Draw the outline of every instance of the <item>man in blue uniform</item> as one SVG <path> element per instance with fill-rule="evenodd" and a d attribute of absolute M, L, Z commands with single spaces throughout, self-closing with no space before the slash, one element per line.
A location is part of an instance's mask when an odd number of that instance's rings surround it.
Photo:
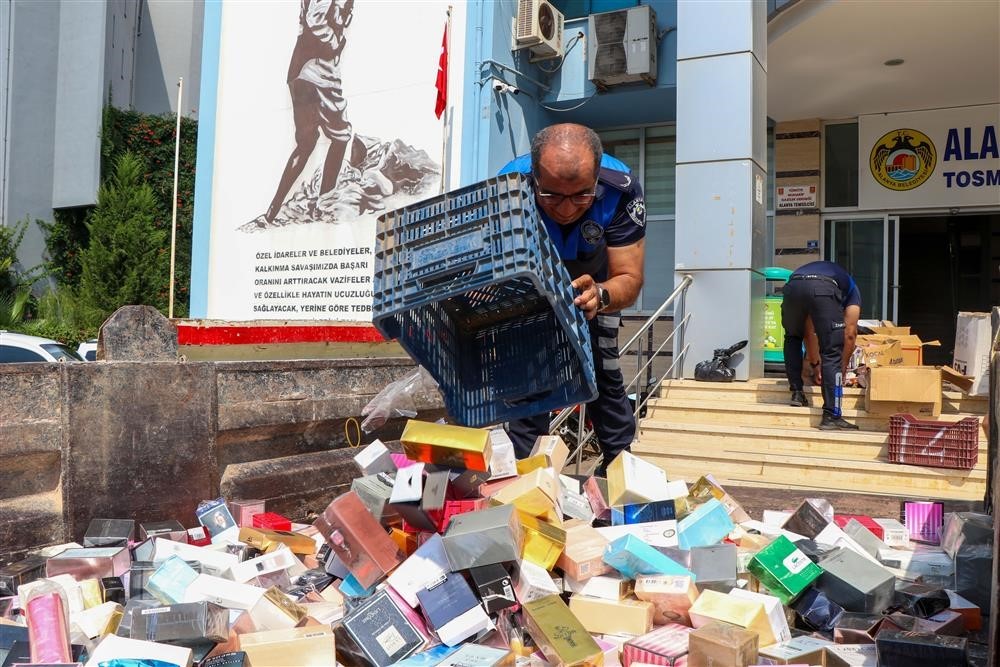
<path fill-rule="evenodd" d="M 858 429 L 856 425 L 845 420 L 841 413 L 841 397 L 843 381 L 849 361 L 854 350 L 861 303 L 860 293 L 855 282 L 848 272 L 833 262 L 817 261 L 805 265 L 794 271 L 783 289 L 782 320 L 784 331 L 784 354 L 786 373 L 792 394 L 790 403 L 794 406 L 807 406 L 808 402 L 803 391 L 802 367 L 803 363 L 803 340 L 807 333 L 807 319 L 811 320 L 818 344 L 820 361 L 810 361 L 814 367 L 819 366 L 824 402 L 822 420 L 818 428 L 825 430 Z"/>
<path fill-rule="evenodd" d="M 609 463 L 622 451 L 629 448 L 635 436 L 636 425 L 620 371 L 617 336 L 620 325 L 620 311 L 634 303 L 642 286 L 645 225 L 645 206 L 641 186 L 624 163 L 604 153 L 597 133 L 578 124 L 557 124 L 541 130 L 532 140 L 531 154 L 518 157 L 503 168 L 499 174 L 517 172 L 530 175 L 543 222 L 568 271 L 578 294 L 574 302 L 588 318 L 599 396 L 586 406 L 604 456 L 595 473 L 603 476 Z M 508 430 L 519 457 L 528 455 L 538 435 L 548 434 L 549 416 L 545 414 L 509 423 Z"/>

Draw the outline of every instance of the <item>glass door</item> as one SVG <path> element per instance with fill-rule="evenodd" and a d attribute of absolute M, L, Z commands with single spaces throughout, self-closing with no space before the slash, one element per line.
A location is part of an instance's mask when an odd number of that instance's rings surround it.
<path fill-rule="evenodd" d="M 898 270 L 898 216 L 885 215 L 878 217 L 841 218 L 826 219 L 825 224 L 825 258 L 841 265 L 851 274 L 861 291 L 862 303 L 862 319 L 890 319 L 896 322 L 897 312 Z"/>

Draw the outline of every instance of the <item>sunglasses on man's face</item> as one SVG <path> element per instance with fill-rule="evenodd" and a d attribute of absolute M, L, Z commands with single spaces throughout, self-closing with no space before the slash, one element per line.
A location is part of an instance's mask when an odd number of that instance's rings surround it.
<path fill-rule="evenodd" d="M 553 207 L 559 206 L 567 199 L 575 205 L 586 205 L 591 203 L 594 199 L 596 195 L 596 182 L 593 188 L 586 192 L 577 193 L 568 195 L 557 193 L 548 192 L 540 187 L 535 179 L 531 179 L 533 184 L 536 196 L 540 202 Z"/>

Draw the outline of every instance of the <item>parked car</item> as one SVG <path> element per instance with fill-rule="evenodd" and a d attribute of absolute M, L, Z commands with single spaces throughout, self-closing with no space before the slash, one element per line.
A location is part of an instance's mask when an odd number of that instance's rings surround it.
<path fill-rule="evenodd" d="M 0 331 L 0 363 L 47 362 L 70 361 L 83 361 L 80 355 L 66 345 L 50 339 L 4 331 Z"/>
<path fill-rule="evenodd" d="M 95 338 L 80 343 L 76 353 L 86 361 L 96 361 L 97 339 Z"/>

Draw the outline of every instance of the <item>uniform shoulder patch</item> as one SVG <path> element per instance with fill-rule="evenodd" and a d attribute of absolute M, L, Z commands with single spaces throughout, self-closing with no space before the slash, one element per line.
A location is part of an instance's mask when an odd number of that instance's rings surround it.
<path fill-rule="evenodd" d="M 641 198 L 637 198 L 630 201 L 626 206 L 626 211 L 634 223 L 643 228 L 645 224 L 645 218 L 646 212 L 644 200 Z"/>
<path fill-rule="evenodd" d="M 599 170 L 599 182 L 603 183 L 617 190 L 624 192 L 628 191 L 634 181 L 633 175 L 629 173 L 603 167 Z"/>

